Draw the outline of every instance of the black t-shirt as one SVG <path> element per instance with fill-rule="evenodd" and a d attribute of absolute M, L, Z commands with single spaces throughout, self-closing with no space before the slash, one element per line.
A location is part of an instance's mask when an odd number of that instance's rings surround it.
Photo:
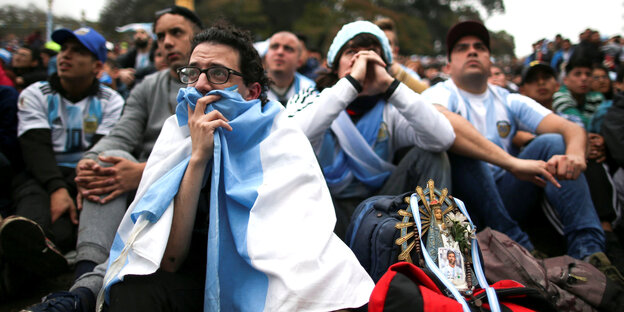
<path fill-rule="evenodd" d="M 210 193 L 210 178 L 208 178 L 206 184 L 202 189 L 200 193 L 196 215 L 190 246 L 189 253 L 185 261 L 180 268 L 178 272 L 185 275 L 196 276 L 205 281 L 205 277 L 207 258 L 207 242 L 209 223 Z"/>

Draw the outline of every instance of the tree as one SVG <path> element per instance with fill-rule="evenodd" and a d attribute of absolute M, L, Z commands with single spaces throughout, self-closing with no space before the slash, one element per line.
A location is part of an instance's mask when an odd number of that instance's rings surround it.
<path fill-rule="evenodd" d="M 218 19 L 223 19 L 242 28 L 251 30 L 257 40 L 263 40 L 279 30 L 287 30 L 306 35 L 310 45 L 326 51 L 337 31 L 343 24 L 357 20 L 374 20 L 380 17 L 389 17 L 395 21 L 402 54 L 436 55 L 445 52 L 444 47 L 446 33 L 452 25 L 461 20 L 470 19 L 481 20 L 481 16 L 504 11 L 503 0 L 320 0 L 316 1 L 308 0 L 293 1 L 289 0 L 195 0 L 195 9 L 207 27 Z M 154 12 L 171 5 L 174 0 L 111 0 L 101 15 L 100 21 L 107 38 L 115 38 L 114 27 L 135 22 L 152 22 L 154 17 Z M 505 40 L 514 38 L 502 36 Z"/>
<path fill-rule="evenodd" d="M 13 35 L 19 38 L 24 38 L 35 30 L 39 30 L 45 34 L 47 16 L 45 12 L 30 3 L 26 8 L 19 7 L 11 5 L 0 7 L 0 39 L 9 35 Z M 79 21 L 70 17 L 58 16 L 53 16 L 54 25 L 54 29 L 62 28 L 75 29 L 79 28 L 83 24 Z M 86 25 L 91 27 L 98 31 L 101 31 L 98 23 L 88 23 L 87 21 Z"/>
<path fill-rule="evenodd" d="M 496 32 L 490 32 L 491 40 L 491 54 L 497 56 L 505 56 L 507 55 L 513 57 L 515 56 L 514 50 L 515 48 L 514 37 L 506 32 L 504 31 L 500 31 Z"/>
<path fill-rule="evenodd" d="M 103 10 L 100 15 L 100 24 L 102 27 L 103 35 L 107 38 L 120 38 L 120 34 L 115 31 L 115 27 L 122 26 L 130 23 L 147 22 L 153 22 L 155 12 L 172 5 L 174 0 L 109 0 L 108 5 Z"/>

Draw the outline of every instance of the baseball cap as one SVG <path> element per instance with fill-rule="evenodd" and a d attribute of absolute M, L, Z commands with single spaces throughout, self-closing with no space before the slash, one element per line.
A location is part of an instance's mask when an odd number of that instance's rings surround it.
<path fill-rule="evenodd" d="M 392 63 L 392 51 L 388 40 L 384 32 L 379 27 L 372 23 L 367 21 L 358 21 L 346 24 L 345 24 L 336 35 L 328 51 L 327 58 L 327 63 L 329 67 L 332 67 L 334 61 L 338 53 L 343 46 L 343 45 L 356 36 L 362 33 L 369 33 L 377 37 L 381 44 L 385 60 L 388 64 Z"/>
<path fill-rule="evenodd" d="M 447 51 L 447 55 L 450 55 L 453 48 L 456 43 L 462 38 L 470 35 L 475 36 L 483 41 L 483 42 L 490 51 L 490 39 L 489 32 L 485 26 L 481 22 L 475 21 L 465 21 L 456 24 L 451 28 L 447 34 L 446 41 Z"/>
<path fill-rule="evenodd" d="M 551 66 L 546 63 L 538 61 L 533 61 L 523 68 L 521 76 L 522 77 L 521 84 L 522 85 L 528 80 L 532 78 L 533 76 L 539 72 L 543 72 L 553 77 L 556 77 L 555 71 Z"/>
<path fill-rule="evenodd" d="M 83 27 L 72 31 L 68 29 L 60 29 L 53 32 L 51 36 L 52 40 L 61 45 L 69 38 L 75 38 L 84 46 L 94 54 L 98 60 L 105 62 L 107 58 L 106 40 L 103 36 L 91 28 L 89 27 Z"/>

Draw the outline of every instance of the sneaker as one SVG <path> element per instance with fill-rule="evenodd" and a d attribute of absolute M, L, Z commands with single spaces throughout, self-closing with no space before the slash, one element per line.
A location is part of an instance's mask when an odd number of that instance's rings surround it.
<path fill-rule="evenodd" d="M 70 292 L 63 291 L 61 292 L 54 292 L 43 298 L 42 302 L 40 303 L 21 310 L 20 312 L 81 312 L 80 298 L 76 295 Z"/>
<path fill-rule="evenodd" d="M 41 227 L 35 222 L 26 218 L 17 216 L 5 218 L 0 225 L 0 256 L 9 263 L 41 277 L 52 277 L 68 270 L 68 265 L 66 260 L 62 254 L 50 240 L 45 235 Z"/>
<path fill-rule="evenodd" d="M 586 258 L 586 262 L 591 264 L 605 274 L 605 276 L 624 288 L 624 278 L 617 268 L 611 263 L 604 252 L 598 252 L 591 255 Z"/>

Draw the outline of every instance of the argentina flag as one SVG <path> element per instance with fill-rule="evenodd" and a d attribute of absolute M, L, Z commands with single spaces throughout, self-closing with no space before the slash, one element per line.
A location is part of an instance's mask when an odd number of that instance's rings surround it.
<path fill-rule="evenodd" d="M 330 311 L 361 306 L 368 302 L 374 284 L 351 251 L 332 231 L 336 220 L 330 195 L 323 176 L 308 140 L 302 132 L 287 116 L 278 102 L 270 102 L 262 106 L 259 100 L 245 101 L 236 91 L 214 90 L 209 93 L 219 95 L 221 99 L 209 105 L 207 111 L 218 109 L 229 121 L 233 131 L 215 130 L 213 163 L 205 178 L 210 180 L 210 211 L 204 311 Z M 174 199 L 191 155 L 191 140 L 187 123 L 187 103 L 192 107 L 201 96 L 194 88 L 180 89 L 176 114 L 167 120 L 148 160 L 134 201 L 121 222 L 111 250 L 103 288 L 98 298 L 98 309 L 108 300 L 110 287 L 128 275 L 146 275 L 158 271 L 167 243 L 174 211 Z"/>

